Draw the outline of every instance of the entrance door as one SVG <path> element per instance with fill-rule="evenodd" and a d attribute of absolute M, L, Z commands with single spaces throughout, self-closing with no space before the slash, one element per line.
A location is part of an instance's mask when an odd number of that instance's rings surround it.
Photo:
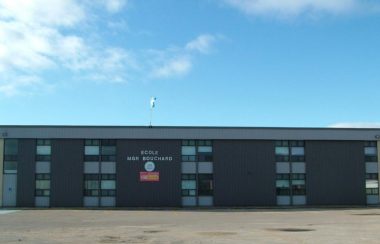
<path fill-rule="evenodd" d="M 17 174 L 4 174 L 3 181 L 3 206 L 6 207 L 15 207 L 16 205 L 17 182 Z"/>

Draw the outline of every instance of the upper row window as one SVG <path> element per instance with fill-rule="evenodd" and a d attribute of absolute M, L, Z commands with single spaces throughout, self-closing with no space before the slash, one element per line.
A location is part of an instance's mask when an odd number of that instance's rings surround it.
<path fill-rule="evenodd" d="M 4 142 L 4 154 L 7 155 L 17 155 L 18 153 L 18 140 L 16 139 L 6 139 Z"/>
<path fill-rule="evenodd" d="M 210 140 L 183 140 L 182 142 L 182 146 L 212 146 L 212 141 Z"/>

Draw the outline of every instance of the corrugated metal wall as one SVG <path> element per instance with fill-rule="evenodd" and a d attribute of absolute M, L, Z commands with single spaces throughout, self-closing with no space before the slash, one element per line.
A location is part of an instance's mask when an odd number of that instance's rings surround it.
<path fill-rule="evenodd" d="M 50 201 L 52 207 L 83 207 L 83 172 L 84 142 L 83 140 L 73 139 L 66 139 L 64 140 L 52 140 L 52 150 L 51 173 L 51 192 Z"/>
<path fill-rule="evenodd" d="M 35 203 L 35 164 L 36 144 L 36 140 L 32 139 L 20 139 L 18 143 L 19 147 L 18 152 L 17 179 L 17 207 L 34 207 Z"/>
<path fill-rule="evenodd" d="M 217 140 L 213 142 L 214 158 L 214 182 L 215 186 L 214 193 L 214 202 L 216 206 L 257 206 L 264 205 L 268 206 L 276 204 L 275 173 L 275 164 L 274 141 L 269 141 L 221 140 Z"/>
<path fill-rule="evenodd" d="M 307 201 L 309 205 L 366 205 L 365 182 L 364 143 L 360 141 L 306 141 L 306 159 L 307 179 L 306 183 L 307 191 Z"/>
<path fill-rule="evenodd" d="M 4 139 L 0 139 L 0 207 L 2 207 L 3 191 L 3 171 L 4 155 Z"/>
<path fill-rule="evenodd" d="M 180 165 L 181 141 L 177 140 L 117 140 L 117 206 L 122 207 L 173 207 L 181 205 L 181 176 Z M 139 177 L 139 172 L 144 171 L 144 161 L 140 159 L 140 161 L 127 161 L 127 156 L 139 156 L 141 150 L 158 150 L 160 156 L 173 156 L 172 162 L 165 162 L 155 161 L 156 167 L 155 171 L 159 171 L 160 175 L 160 182 L 140 182 Z"/>

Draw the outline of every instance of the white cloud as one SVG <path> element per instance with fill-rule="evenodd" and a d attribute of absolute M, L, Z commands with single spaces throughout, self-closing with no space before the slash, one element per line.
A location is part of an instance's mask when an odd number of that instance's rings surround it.
<path fill-rule="evenodd" d="M 185 56 L 180 56 L 182 57 L 176 57 L 170 60 L 165 61 L 161 66 L 153 69 L 152 73 L 152 77 L 157 78 L 166 78 L 174 76 L 181 76 L 187 74 L 190 70 L 192 66 L 192 63 L 189 57 Z"/>
<path fill-rule="evenodd" d="M 370 4 L 370 2 L 365 0 L 221 0 L 225 3 L 247 14 L 261 16 L 266 15 L 270 15 L 278 17 L 287 17 L 296 16 L 304 14 L 316 14 L 320 13 L 337 14 L 341 14 L 348 13 L 362 9 L 369 10 L 376 8 L 376 4 Z"/>
<path fill-rule="evenodd" d="M 64 26 L 72 26 L 85 18 L 85 13 L 82 7 L 77 1 L 71 0 L 2 0 L 0 3 L 0 18 L 5 18 L 11 21 L 15 21 L 33 25 Z"/>
<path fill-rule="evenodd" d="M 53 89 L 53 86 L 45 83 L 41 80 L 41 78 L 37 76 L 33 76 L 21 75 L 10 74 L 5 76 L 1 75 L 0 78 L 0 94 L 4 94 L 7 97 L 11 97 L 17 95 L 30 95 L 38 91 L 49 91 Z"/>
<path fill-rule="evenodd" d="M 102 0 L 104 4 L 106 7 L 107 11 L 111 12 L 109 13 L 114 13 L 118 12 L 124 8 L 127 4 L 127 0 Z"/>
<path fill-rule="evenodd" d="M 44 79 L 45 74 L 57 72 L 65 75 L 65 79 L 86 80 L 103 82 L 120 83 L 132 80 L 139 80 L 176 77 L 187 74 L 191 70 L 196 54 L 205 54 L 210 50 L 216 39 L 214 36 L 206 34 L 200 36 L 181 47 L 158 50 L 136 50 L 132 51 L 120 47 L 116 47 L 106 44 L 108 40 L 103 39 L 98 33 L 93 34 L 88 32 L 89 26 L 96 23 L 100 18 L 94 18 L 93 5 L 104 6 L 111 14 L 122 10 L 127 4 L 128 0 L 98 0 L 94 1 L 84 0 L 79 1 L 71 0 L 0 0 L 0 94 L 10 96 L 34 92 L 53 86 L 58 81 Z M 82 25 L 86 31 L 86 37 L 82 33 Z M 121 19 L 123 26 L 128 25 Z M 104 23 L 110 23 L 106 19 Z"/>
<path fill-rule="evenodd" d="M 341 123 L 336 123 L 328 126 L 328 127 L 337 128 L 380 128 L 380 122 L 343 122 Z"/>
<path fill-rule="evenodd" d="M 186 44 L 186 49 L 189 50 L 193 50 L 198 51 L 202 53 L 207 53 L 209 52 L 212 45 L 216 40 L 215 36 L 208 34 L 204 34 L 197 37 L 197 38 L 191 41 Z"/>

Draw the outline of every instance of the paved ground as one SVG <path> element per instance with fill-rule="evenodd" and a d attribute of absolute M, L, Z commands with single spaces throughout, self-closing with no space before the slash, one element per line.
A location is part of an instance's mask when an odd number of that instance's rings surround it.
<path fill-rule="evenodd" d="M 286 210 L 164 210 L 143 211 L 136 210 L 25 210 L 0 214 L 0 243 L 157 243 L 171 243 L 175 244 L 186 243 L 316 243 L 380 243 L 380 208 L 375 209 L 346 209 L 330 210 L 324 209 Z"/>

